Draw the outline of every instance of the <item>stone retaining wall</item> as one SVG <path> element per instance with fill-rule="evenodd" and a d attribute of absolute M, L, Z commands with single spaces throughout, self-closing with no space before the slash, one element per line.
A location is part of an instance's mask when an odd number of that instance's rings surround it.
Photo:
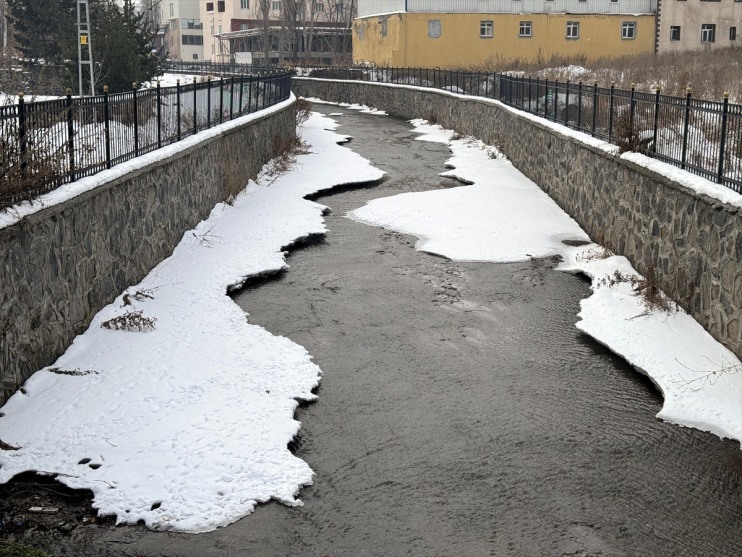
<path fill-rule="evenodd" d="M 43 209 L 0 231 L 0 402 L 4 401 L 36 370 L 52 363 L 67 347 L 76 335 L 84 331 L 94 315 L 130 285 L 138 283 L 158 263 L 171 254 L 185 232 L 207 217 L 214 206 L 242 188 L 275 153 L 276 147 L 296 137 L 295 107 L 292 102 L 284 108 L 228 130 L 101 185 L 66 202 Z"/>
<path fill-rule="evenodd" d="M 548 126 L 516 113 L 491 101 L 463 98 L 440 91 L 362 82 L 295 78 L 292 89 L 299 96 L 365 104 L 404 118 L 425 118 L 498 147 L 518 169 L 544 189 L 594 240 L 627 257 L 641 274 L 654 273 L 662 289 L 685 309 L 717 339 L 738 355 L 742 357 L 742 210 L 697 193 L 654 172 L 558 132 Z"/>

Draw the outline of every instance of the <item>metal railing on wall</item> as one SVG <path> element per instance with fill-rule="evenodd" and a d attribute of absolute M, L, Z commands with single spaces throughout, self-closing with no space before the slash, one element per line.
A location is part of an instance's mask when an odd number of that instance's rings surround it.
<path fill-rule="evenodd" d="M 690 89 L 684 97 L 665 95 L 659 90 L 650 93 L 587 84 L 492 73 L 457 71 L 426 68 L 353 68 L 324 67 L 300 69 L 299 76 L 412 85 L 441 89 L 463 94 L 496 99 L 507 105 L 545 118 L 619 146 L 620 152 L 635 151 L 676 166 L 742 193 L 742 105 L 730 103 L 727 94 L 722 101 L 710 101 L 693 98 Z"/>
<path fill-rule="evenodd" d="M 18 104 L 0 107 L 0 209 L 30 199 L 56 188 L 183 139 L 200 131 L 240 116 L 265 109 L 289 98 L 291 87 L 291 73 L 285 69 L 241 66 L 228 71 L 196 71 L 192 73 L 219 73 L 220 77 L 207 77 L 174 86 L 139 89 L 135 83 L 132 91 L 121 93 L 107 93 L 92 97 L 74 98 L 69 91 L 66 97 L 50 101 L 26 102 L 21 93 Z"/>

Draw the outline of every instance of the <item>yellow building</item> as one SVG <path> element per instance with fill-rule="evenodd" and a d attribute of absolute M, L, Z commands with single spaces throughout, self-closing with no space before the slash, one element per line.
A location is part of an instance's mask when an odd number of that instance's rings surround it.
<path fill-rule="evenodd" d="M 610 13 L 588 14 L 556 13 L 415 13 L 399 12 L 359 17 L 353 24 L 353 63 L 371 63 L 379 66 L 460 68 L 482 66 L 493 61 L 525 60 L 532 61 L 548 59 L 555 55 L 566 57 L 583 56 L 589 59 L 607 58 L 642 53 L 653 53 L 655 46 L 655 14 L 618 14 Z"/>

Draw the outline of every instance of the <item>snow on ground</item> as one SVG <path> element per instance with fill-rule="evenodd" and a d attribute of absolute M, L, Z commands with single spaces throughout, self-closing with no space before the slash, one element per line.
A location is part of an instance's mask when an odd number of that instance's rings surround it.
<path fill-rule="evenodd" d="M 312 483 L 310 466 L 290 453 L 287 446 L 301 425 L 293 416 L 299 400 L 312 400 L 322 373 L 302 347 L 248 323 L 244 313 L 227 295 L 227 290 L 253 276 L 287 268 L 282 248 L 310 234 L 324 233 L 323 206 L 303 199 L 306 195 L 338 185 L 379 179 L 384 174 L 351 151 L 336 144 L 348 138 L 335 133 L 333 120 L 313 114 L 301 131 L 312 152 L 298 157 L 294 171 L 275 176 L 268 169 L 230 205 L 217 204 L 208 219 L 186 234 L 170 258 L 158 265 L 140 284 L 132 286 L 95 317 L 90 326 L 53 365 L 36 372 L 4 406 L 0 420 L 0 438 L 19 450 L 0 452 L 0 483 L 26 470 L 52 475 L 71 488 L 92 489 L 100 514 L 115 514 L 122 524 L 143 520 L 150 528 L 202 533 L 226 525 L 250 513 L 256 504 L 273 498 L 293 506 L 301 502 L 295 498 L 300 487 Z M 104 328 L 104 323 L 118 324 L 119 328 Z M 138 324 L 144 330 L 124 330 Z"/>
<path fill-rule="evenodd" d="M 475 261 L 526 261 L 533 257 L 544 257 L 560 254 L 564 246 L 563 240 L 589 241 L 588 236 L 573 219 L 560 210 L 554 201 L 493 148 L 471 138 L 451 139 L 452 132 L 417 121 L 412 121 L 422 140 L 449 143 L 454 156 L 445 164 L 454 168 L 442 174 L 474 185 L 424 192 L 414 192 L 376 200 L 350 214 L 353 218 L 365 223 L 393 229 L 420 237 L 416 247 L 421 250 L 458 260 Z"/>
<path fill-rule="evenodd" d="M 560 255 L 564 261 L 557 269 L 589 275 L 592 279 L 592 296 L 582 302 L 577 326 L 648 375 L 664 394 L 665 402 L 657 417 L 671 422 L 712 432 L 720 436 L 742 441 L 742 364 L 732 353 L 717 342 L 691 317 L 683 311 L 648 311 L 643 298 L 636 293 L 630 277 L 641 278 L 625 258 L 613 255 L 594 243 L 576 248 L 563 244 L 563 240 L 589 240 L 583 230 L 532 182 L 521 174 L 492 148 L 470 138 L 454 139 L 452 132 L 420 121 L 412 121 L 421 139 L 449 143 L 453 155 L 446 165 L 456 168 L 441 174 L 459 178 L 474 185 L 421 193 L 409 193 L 375 200 L 349 214 L 352 219 L 418 236 L 418 249 L 463 261 L 522 261 L 534 257 Z"/>

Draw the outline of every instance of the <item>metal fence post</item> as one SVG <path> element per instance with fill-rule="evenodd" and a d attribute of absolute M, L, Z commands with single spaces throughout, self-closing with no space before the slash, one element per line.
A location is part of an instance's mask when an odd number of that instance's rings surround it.
<path fill-rule="evenodd" d="M 180 79 L 176 79 L 176 107 L 177 129 L 177 138 L 179 142 L 181 139 L 181 94 Z"/>
<path fill-rule="evenodd" d="M 568 128 L 569 126 L 569 93 L 570 81 L 568 78 L 566 82 L 565 101 L 565 115 L 564 113 L 565 124 Z"/>
<path fill-rule="evenodd" d="M 18 129 L 21 160 L 21 172 L 24 177 L 26 175 L 27 163 L 27 129 L 25 109 L 24 93 L 19 91 L 18 95 L 19 99 L 18 112 Z"/>
<path fill-rule="evenodd" d="M 110 128 L 110 118 L 109 95 L 109 89 L 108 85 L 103 86 L 104 120 L 104 134 L 105 146 L 106 164 L 106 168 L 110 169 L 112 165 L 111 160 Z"/>
<path fill-rule="evenodd" d="M 537 75 L 536 80 L 536 104 L 535 113 L 538 114 L 539 110 L 539 103 L 540 83 L 540 79 Z"/>
<path fill-rule="evenodd" d="M 210 74 L 207 78 L 207 129 L 211 127 L 211 77 Z"/>
<path fill-rule="evenodd" d="M 717 177 L 717 183 L 723 184 L 724 172 L 724 161 L 728 116 L 729 94 L 728 92 L 724 92 L 724 96 L 722 116 L 722 121 L 719 152 L 719 159 Z"/>
<path fill-rule="evenodd" d="M 597 94 L 598 84 L 595 80 L 593 88 L 593 106 L 592 115 L 591 132 L 591 136 L 595 137 L 596 127 L 597 114 L 598 102 L 598 98 Z"/>
<path fill-rule="evenodd" d="M 252 105 L 252 83 L 253 83 L 252 79 L 249 75 L 248 78 L 248 102 L 247 109 L 248 107 L 247 114 L 251 113 Z"/>
<path fill-rule="evenodd" d="M 582 123 L 582 83 L 581 79 L 578 83 L 578 104 L 577 125 L 577 129 L 581 131 Z"/>
<path fill-rule="evenodd" d="M 137 88 L 137 84 L 135 81 L 132 85 L 132 89 L 134 105 L 133 117 L 134 125 L 134 148 L 135 156 L 139 156 L 139 141 L 138 118 L 138 105 Z"/>
<path fill-rule="evenodd" d="M 635 103 L 636 105 L 635 96 L 635 84 L 632 84 L 631 88 L 630 97 L 630 102 L 629 125 L 629 139 L 630 144 L 633 141 L 634 127 Z"/>
<path fill-rule="evenodd" d="M 75 182 L 75 168 L 74 145 L 74 127 L 73 112 L 72 91 L 69 87 L 66 91 L 66 113 L 67 119 L 68 149 L 68 153 L 70 169 L 70 180 Z"/>
<path fill-rule="evenodd" d="M 197 84 L 197 79 L 198 78 L 194 77 L 194 81 L 193 110 L 193 133 L 196 134 L 197 132 Z"/>
<path fill-rule="evenodd" d="M 614 103 L 614 97 L 615 83 L 612 83 L 610 89 L 609 110 L 609 114 L 608 137 L 608 142 L 611 143 L 612 141 L 613 113 Z"/>
<path fill-rule="evenodd" d="M 661 88 L 658 86 L 656 87 L 653 126 L 652 153 L 656 155 L 657 149 L 658 123 L 659 116 L 660 98 Z"/>
<path fill-rule="evenodd" d="M 244 74 L 240 74 L 239 79 L 239 86 L 240 84 L 239 93 L 239 107 L 238 114 L 240 115 L 244 114 L 243 96 Z"/>
<path fill-rule="evenodd" d="M 234 116 L 234 79 L 235 81 L 234 75 L 231 75 L 230 80 L 230 85 L 229 89 L 230 93 L 229 112 L 229 117 L 231 121 Z"/>
<path fill-rule="evenodd" d="M 158 148 L 162 148 L 162 141 L 161 134 L 162 124 L 161 101 L 161 89 L 160 82 L 158 79 L 156 89 L 157 111 L 157 138 Z"/>
<path fill-rule="evenodd" d="M 554 87 L 553 106 L 553 120 L 555 121 L 557 120 L 558 106 L 558 99 L 559 83 L 558 79 L 555 79 Z"/>
<path fill-rule="evenodd" d="M 689 129 L 690 107 L 692 92 L 691 88 L 688 86 L 686 93 L 686 98 L 684 118 L 684 126 L 682 146 L 681 163 L 681 169 L 684 169 L 685 167 L 687 151 L 687 142 Z"/>
<path fill-rule="evenodd" d="M 223 72 L 219 81 L 219 122 L 223 124 L 224 109 L 224 105 L 223 107 L 224 101 L 224 75 Z"/>

